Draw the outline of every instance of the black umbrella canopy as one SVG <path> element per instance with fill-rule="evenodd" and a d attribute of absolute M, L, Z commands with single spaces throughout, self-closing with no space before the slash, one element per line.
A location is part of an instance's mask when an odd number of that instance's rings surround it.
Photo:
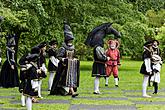
<path fill-rule="evenodd" d="M 85 44 L 90 46 L 93 47 L 96 45 L 103 45 L 103 39 L 104 39 L 106 35 L 111 34 L 112 34 L 117 38 L 118 38 L 122 35 L 120 35 L 120 32 L 119 32 L 115 29 L 112 27 L 112 23 L 104 23 L 96 27 L 89 33 L 87 38 L 85 42 Z"/>

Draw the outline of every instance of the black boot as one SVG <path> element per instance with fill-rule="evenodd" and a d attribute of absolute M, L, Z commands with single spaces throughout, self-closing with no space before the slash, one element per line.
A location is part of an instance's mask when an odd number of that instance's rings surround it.
<path fill-rule="evenodd" d="M 158 83 L 154 82 L 153 81 L 154 90 L 153 94 L 157 94 L 158 90 Z"/>
<path fill-rule="evenodd" d="M 148 81 L 148 86 L 151 87 L 151 83 L 150 78 L 151 80 L 151 76 L 150 74 Z"/>

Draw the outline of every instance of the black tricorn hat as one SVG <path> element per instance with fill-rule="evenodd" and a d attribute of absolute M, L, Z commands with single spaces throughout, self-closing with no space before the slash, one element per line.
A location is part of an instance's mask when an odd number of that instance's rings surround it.
<path fill-rule="evenodd" d="M 153 41 L 151 40 L 147 41 L 145 44 L 144 42 L 144 46 L 148 46 L 152 45 Z"/>
<path fill-rule="evenodd" d="M 40 49 L 46 46 L 48 44 L 45 42 L 43 42 L 38 45 L 38 46 Z"/>
<path fill-rule="evenodd" d="M 39 54 L 40 52 L 40 48 L 38 46 L 34 46 L 33 48 L 32 46 L 31 53 L 32 54 Z"/>
<path fill-rule="evenodd" d="M 57 40 L 55 39 L 56 40 L 51 40 L 49 43 L 49 45 L 53 45 L 58 44 Z"/>

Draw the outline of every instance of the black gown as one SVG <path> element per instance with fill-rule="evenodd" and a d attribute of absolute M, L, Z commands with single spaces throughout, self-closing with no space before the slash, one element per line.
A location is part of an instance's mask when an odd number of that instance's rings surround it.
<path fill-rule="evenodd" d="M 0 86 L 4 87 L 5 88 L 15 87 L 19 87 L 19 82 L 18 71 L 16 63 L 14 59 L 15 52 L 13 52 L 15 51 L 8 48 L 7 49 L 6 54 L 7 58 L 5 62 L 3 63 L 0 76 Z M 14 65 L 14 69 L 11 68 L 11 65 Z"/>
<path fill-rule="evenodd" d="M 80 63 L 79 60 L 76 60 L 72 62 L 73 68 L 72 68 L 74 72 L 70 72 L 71 74 L 68 73 L 69 68 L 70 69 L 68 65 L 69 65 L 69 60 L 67 59 L 67 52 L 70 51 L 75 51 L 74 47 L 67 47 L 66 44 L 62 44 L 64 45 L 59 49 L 58 55 L 57 53 L 57 58 L 61 61 L 58 64 L 58 66 L 56 74 L 53 81 L 52 87 L 50 93 L 50 95 L 66 95 L 69 93 L 63 88 L 66 87 L 72 86 L 75 92 L 77 91 L 77 87 L 79 87 L 79 78 L 80 74 L 79 67 Z M 70 78 L 72 78 L 72 83 L 74 84 L 69 84 L 71 83 L 67 80 Z M 63 62 L 62 59 L 62 58 L 66 58 Z M 75 57 L 75 54 L 72 56 Z M 71 75 L 72 73 L 72 77 Z"/>

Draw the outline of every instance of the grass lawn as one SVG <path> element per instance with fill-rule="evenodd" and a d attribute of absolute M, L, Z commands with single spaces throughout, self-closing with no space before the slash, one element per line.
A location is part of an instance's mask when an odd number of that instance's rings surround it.
<path fill-rule="evenodd" d="M 142 93 L 141 94 L 142 86 L 142 76 L 139 72 L 140 67 L 142 63 L 142 61 L 134 61 L 123 59 L 121 62 L 122 65 L 119 68 L 119 77 L 120 79 L 119 84 L 119 88 L 115 88 L 114 85 L 114 80 L 112 76 L 109 79 L 109 86 L 105 88 L 105 82 L 104 78 L 101 78 L 100 83 L 100 90 L 102 94 L 100 95 L 95 95 L 93 94 L 94 78 L 91 77 L 92 62 L 82 61 L 81 60 L 80 86 L 78 89 L 79 96 L 76 98 L 71 98 L 71 96 L 48 96 L 49 92 L 47 91 L 48 77 L 47 78 L 43 80 L 42 89 L 43 89 L 42 94 L 44 98 L 39 100 L 54 100 L 58 102 L 63 101 L 67 101 L 67 103 L 41 103 L 33 104 L 33 110 L 67 110 L 73 105 L 85 104 L 86 105 L 122 105 L 135 106 L 137 110 L 163 110 L 165 109 L 165 105 L 161 104 L 139 104 L 135 102 L 153 102 L 151 103 L 158 102 L 164 102 L 165 100 L 165 82 L 163 79 L 165 76 L 165 68 L 162 67 L 161 76 L 161 82 L 159 86 L 160 91 L 157 95 L 153 95 L 152 94 L 152 91 L 153 87 L 148 87 L 148 93 L 153 96 L 151 97 L 153 98 L 143 98 L 141 97 Z M 15 110 L 19 110 L 26 109 L 25 107 L 21 107 L 20 100 L 20 96 L 22 95 L 18 92 L 18 88 L 12 88 L 8 89 L 0 88 L 0 109 L 2 108 L 6 108 Z M 18 102 L 16 103 L 12 104 L 14 103 L 12 102 Z M 1 97 L 4 96 L 6 97 Z"/>

